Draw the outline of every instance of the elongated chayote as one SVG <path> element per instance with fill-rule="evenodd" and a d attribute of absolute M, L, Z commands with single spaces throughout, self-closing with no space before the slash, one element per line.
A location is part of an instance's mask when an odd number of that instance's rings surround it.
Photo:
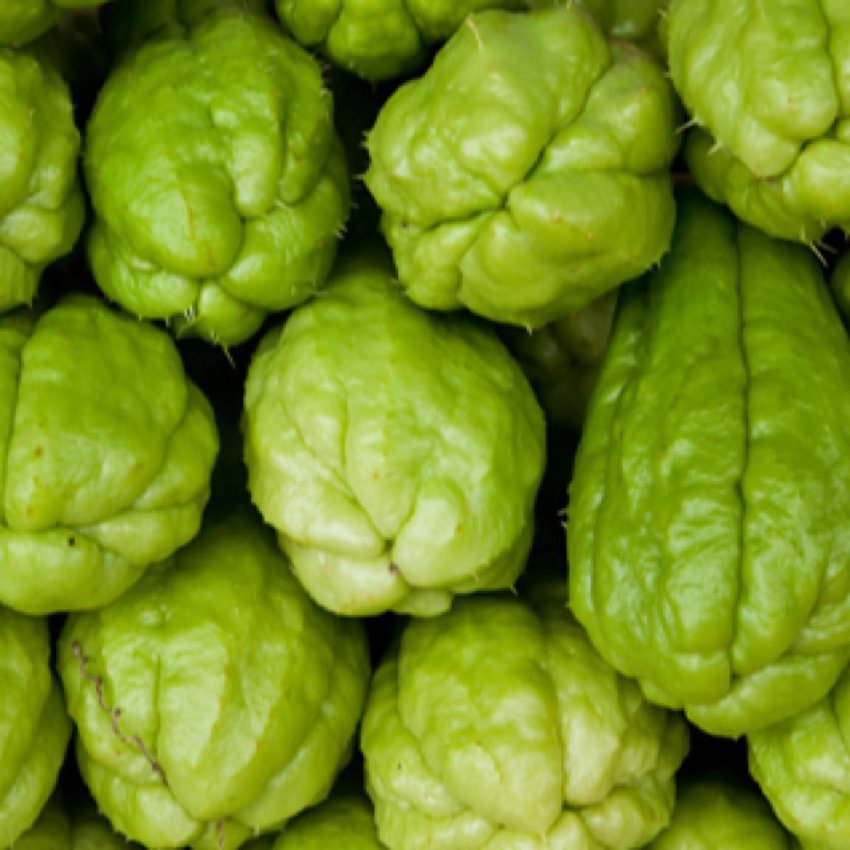
<path fill-rule="evenodd" d="M 850 658 L 850 527 L 844 518 L 850 507 L 850 347 L 816 260 L 804 246 L 773 240 L 695 194 L 682 196 L 673 248 L 657 273 L 626 288 L 578 451 L 570 494 L 568 532 L 571 606 L 603 656 L 624 674 L 637 677 L 649 699 L 684 710 L 692 721 L 713 734 L 737 737 L 802 711 L 828 692 Z"/>

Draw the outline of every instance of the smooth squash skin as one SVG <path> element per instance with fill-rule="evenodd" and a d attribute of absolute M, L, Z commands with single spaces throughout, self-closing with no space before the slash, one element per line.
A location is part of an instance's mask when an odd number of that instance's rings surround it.
<path fill-rule="evenodd" d="M 471 16 L 437 55 L 426 74 L 399 87 L 383 107 L 367 140 L 371 159 L 364 181 L 382 210 L 381 228 L 393 252 L 400 282 L 412 300 L 429 309 L 452 310 L 464 307 L 491 320 L 529 328 L 540 326 L 582 308 L 610 289 L 645 272 L 667 251 L 675 217 L 670 165 L 678 146 L 678 105 L 661 67 L 639 49 L 625 43 L 610 45 L 591 17 L 571 4 L 529 13 L 487 11 Z"/>
<path fill-rule="evenodd" d="M 19 310 L 0 319 L 0 602 L 27 614 L 43 614 L 93 608 L 113 600 L 137 580 L 150 565 L 167 557 L 197 534 L 210 490 L 210 476 L 218 448 L 217 430 L 208 401 L 187 377 L 174 341 L 163 331 L 116 312 L 94 297 L 70 296 L 39 316 Z"/>
<path fill-rule="evenodd" d="M 58 667 L 78 734 L 76 760 L 96 803 L 118 832 L 147 847 L 235 848 L 254 835 L 275 831 L 303 809 L 323 801 L 347 759 L 366 695 L 370 669 L 365 633 L 359 622 L 334 618 L 309 599 L 291 573 L 287 559 L 275 545 L 273 535 L 248 511 L 234 510 L 210 523 L 192 544 L 145 575 L 141 582 L 109 606 L 69 617 L 58 644 Z"/>
<path fill-rule="evenodd" d="M 816 260 L 805 248 L 773 240 L 738 222 L 694 193 L 682 196 L 673 248 L 657 273 L 623 290 L 608 355 L 587 418 L 570 489 L 568 533 L 570 604 L 602 655 L 620 671 L 638 679 L 650 700 L 684 710 L 694 723 L 713 734 L 737 737 L 787 717 L 815 703 L 832 687 L 850 656 L 850 528 L 844 519 L 850 507 L 850 347 Z"/>
<path fill-rule="evenodd" d="M 283 326 L 270 331 L 257 348 L 246 381 L 244 422 L 245 456 L 252 499 L 292 560 L 295 573 L 315 600 L 333 612 L 350 616 L 373 615 L 389 610 L 425 615 L 447 610 L 455 595 L 511 587 L 523 569 L 533 533 L 533 506 L 546 461 L 544 417 L 524 374 L 492 330 L 466 317 L 449 317 L 423 312 L 402 295 L 382 255 L 362 254 L 339 266 L 323 296 L 297 308 Z"/>
<path fill-rule="evenodd" d="M 0 674 L 3 684 L 0 694 L 0 752 L 4 753 L 0 765 L 0 847 L 26 847 L 25 835 L 33 826 L 54 789 L 71 734 L 71 725 L 59 686 L 50 669 L 50 640 L 46 620 L 22 615 L 0 606 Z"/>
<path fill-rule="evenodd" d="M 694 123 L 685 148 L 688 166 L 701 188 L 714 199 L 727 204 L 739 218 L 778 238 L 815 243 L 832 227 L 850 228 L 850 33 L 850 7 L 842 0 L 799 0 L 763 3 L 758 0 L 671 0 L 668 17 L 670 75 Z"/>
<path fill-rule="evenodd" d="M 95 279 L 107 296 L 138 317 L 166 319 L 178 335 L 195 335 L 227 347 L 252 337 L 269 313 L 288 309 L 315 294 L 328 275 L 349 210 L 348 170 L 333 124 L 333 105 L 316 60 L 281 33 L 272 20 L 238 3 L 206 3 L 211 9 L 198 21 L 187 11 L 188 26 L 167 26 L 119 63 L 98 96 L 86 133 L 85 176 L 96 217 L 88 239 L 88 256 Z"/>
<path fill-rule="evenodd" d="M 390 850 L 574 850 L 621 850 L 645 846 L 668 824 L 674 801 L 674 775 L 687 750 L 687 726 L 680 717 L 645 701 L 636 683 L 617 674 L 596 652 L 565 607 L 563 589 L 537 588 L 529 601 L 506 595 L 477 596 L 458 600 L 450 611 L 436 618 L 411 620 L 396 647 L 381 663 L 373 680 L 361 733 L 368 791 L 374 803 L 379 837 Z"/>

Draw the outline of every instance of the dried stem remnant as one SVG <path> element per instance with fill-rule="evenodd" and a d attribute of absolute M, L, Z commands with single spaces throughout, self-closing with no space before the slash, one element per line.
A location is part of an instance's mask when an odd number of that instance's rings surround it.
<path fill-rule="evenodd" d="M 87 666 L 89 659 L 84 653 L 79 642 L 75 640 L 72 645 L 74 655 L 78 662 L 81 676 L 83 680 L 94 685 L 98 706 L 110 717 L 113 732 L 120 741 L 138 750 L 149 764 L 163 784 L 168 788 L 168 781 L 163 769 L 150 752 L 142 739 L 137 735 L 128 736 L 120 730 L 121 709 L 117 707 L 110 707 L 105 700 L 103 692 L 103 682 L 101 678 L 89 672 Z"/>

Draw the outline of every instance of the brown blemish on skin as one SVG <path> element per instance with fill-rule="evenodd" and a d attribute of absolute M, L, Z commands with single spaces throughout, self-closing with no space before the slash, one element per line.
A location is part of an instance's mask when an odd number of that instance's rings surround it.
<path fill-rule="evenodd" d="M 120 730 L 121 709 L 117 707 L 110 707 L 106 702 L 103 692 L 103 682 L 101 678 L 89 672 L 87 668 L 89 658 L 84 654 L 79 641 L 75 640 L 72 645 L 73 653 L 79 664 L 80 674 L 83 681 L 93 684 L 98 705 L 111 718 L 112 731 L 120 741 L 138 750 L 149 764 L 163 784 L 168 788 L 168 782 L 163 769 L 154 758 L 140 737 L 136 735 L 128 736 Z"/>

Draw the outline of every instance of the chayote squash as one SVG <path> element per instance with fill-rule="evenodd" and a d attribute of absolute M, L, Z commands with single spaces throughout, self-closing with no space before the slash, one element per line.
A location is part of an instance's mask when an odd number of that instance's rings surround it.
<path fill-rule="evenodd" d="M 711 733 L 736 737 L 802 711 L 829 691 L 850 657 L 850 433 L 850 345 L 815 258 L 804 247 L 768 239 L 695 194 L 682 197 L 673 248 L 657 273 L 623 291 L 608 354 L 588 413 L 570 490 L 568 534 L 571 606 L 603 656 L 623 673 L 638 678 L 648 698 L 670 707 L 683 708 L 694 723 Z"/>
<path fill-rule="evenodd" d="M 61 691 L 50 670 L 50 642 L 46 620 L 20 615 L 0 605 L 0 755 L 0 847 L 25 848 L 24 834 L 31 829 L 54 789 L 71 733 L 71 724 L 65 709 Z"/>
<path fill-rule="evenodd" d="M 272 850 L 335 850 L 340 847 L 349 850 L 385 850 L 378 839 L 372 811 L 367 802 L 358 798 L 335 797 L 294 819 L 284 830 L 274 843 Z"/>
<path fill-rule="evenodd" d="M 696 126 L 686 145 L 686 160 L 699 185 L 713 198 L 729 205 L 738 217 L 779 238 L 815 243 L 834 225 L 850 230 L 850 3 L 839 0 L 671 0 L 669 11 L 669 62 L 672 79 Z"/>
<path fill-rule="evenodd" d="M 364 180 L 383 212 L 381 227 L 393 251 L 400 281 L 412 301 L 434 310 L 465 308 L 499 322 L 535 328 L 582 308 L 607 291 L 649 269 L 668 249 L 675 213 L 669 166 L 678 146 L 676 100 L 660 66 L 634 46 L 624 43 L 610 45 L 588 14 L 568 4 L 529 13 L 489 11 L 472 16 L 438 54 L 425 75 L 400 87 L 384 105 L 368 138 L 371 161 Z"/>
<path fill-rule="evenodd" d="M 637 684 L 617 674 L 594 650 L 583 631 L 567 612 L 563 594 L 535 588 L 531 604 L 511 596 L 478 596 L 460 600 L 440 617 L 410 621 L 398 644 L 375 673 L 361 732 L 368 790 L 374 802 L 379 837 L 390 850 L 623 850 L 645 846 L 669 821 L 674 802 L 674 775 L 687 749 L 687 727 L 679 717 L 644 701 Z"/>
<path fill-rule="evenodd" d="M 114 832 L 107 821 L 89 806 L 79 807 L 63 804 L 60 795 L 56 795 L 47 805 L 32 828 L 21 836 L 14 844 L 14 850 L 142 850 L 136 845 L 132 845 Z"/>
<path fill-rule="evenodd" d="M 279 32 L 272 21 L 235 4 L 223 4 L 194 26 L 169 28 L 125 57 L 102 88 L 87 129 L 85 173 L 96 217 L 88 242 L 89 259 L 97 282 L 109 297 L 139 317 L 167 319 L 179 334 L 196 335 L 225 346 L 242 342 L 257 331 L 268 313 L 287 309 L 313 295 L 328 275 L 349 208 L 348 166 L 333 127 L 332 101 L 315 60 Z"/>
<path fill-rule="evenodd" d="M 17 47 L 36 39 L 54 25 L 62 11 L 93 9 L 104 4 L 108 0 L 2 0 L 0 7 L 0 45 L 4 45 Z"/>
<path fill-rule="evenodd" d="M 275 0 L 275 7 L 282 23 L 295 39 L 306 46 L 318 48 L 336 64 L 368 80 L 377 81 L 398 77 L 415 70 L 425 63 L 430 45 L 448 39 L 472 12 L 485 9 L 517 9 L 526 7 L 528 0 L 318 0 Z"/>
<path fill-rule="evenodd" d="M 632 41 L 648 51 L 658 55 L 662 53 L 658 31 L 661 18 L 669 0 L 573 0 L 575 4 L 590 13 L 605 32 L 615 39 Z"/>
<path fill-rule="evenodd" d="M 98 607 L 112 600 L 134 583 L 150 564 L 165 558 L 196 535 L 210 490 L 209 481 L 219 442 L 209 402 L 187 378 L 174 343 L 165 332 L 114 311 L 95 298 L 76 294 L 38 316 L 18 310 L 0 319 L 0 602 L 27 613 L 40 614 Z"/>
<path fill-rule="evenodd" d="M 248 373 L 245 398 L 245 456 L 252 498 L 267 522 L 275 528 L 299 578 L 317 602 L 337 613 L 362 616 L 393 610 L 425 615 L 448 609 L 455 594 L 511 587 L 524 567 L 533 531 L 534 501 L 545 463 L 544 416 L 524 375 L 492 330 L 466 318 L 425 313 L 403 297 L 381 255 L 366 253 L 339 266 L 323 296 L 297 308 L 283 326 L 270 331 L 257 350 Z"/>
<path fill-rule="evenodd" d="M 51 262 L 70 252 L 80 233 L 84 220 L 84 201 L 77 173 L 80 136 L 74 121 L 73 108 L 68 88 L 52 64 L 35 52 L 0 47 L 0 313 L 34 300 L 43 268 Z"/>
<path fill-rule="evenodd" d="M 567 427 L 575 431 L 581 431 L 588 402 L 597 381 L 607 347 L 617 300 L 617 290 L 605 294 L 582 310 L 568 314 L 562 318 L 530 333 L 520 328 L 506 327 L 504 331 L 506 342 L 532 383 L 550 424 Z"/>
<path fill-rule="evenodd" d="M 767 802 L 744 783 L 720 776 L 697 776 L 681 783 L 677 789 L 677 801 L 670 824 L 646 850 L 765 850 L 794 850 L 798 846 L 777 821 Z"/>
<path fill-rule="evenodd" d="M 244 13 L 261 14 L 265 11 L 263 0 L 121 0 L 108 4 L 103 13 L 103 27 L 112 50 L 120 56 L 132 48 L 137 48 L 149 39 L 167 36 L 185 37 L 191 29 L 202 23 L 205 18 L 224 10 Z"/>
<path fill-rule="evenodd" d="M 58 665 L 71 715 L 78 729 L 77 757 L 80 770 L 100 809 L 118 832 L 150 848 L 193 847 L 230 850 L 258 833 L 278 830 L 291 817 L 324 799 L 348 757 L 368 686 L 369 662 L 365 633 L 359 621 L 336 619 L 310 601 L 289 570 L 289 563 L 257 519 L 237 509 L 209 524 L 192 544 L 155 568 L 121 598 L 99 610 L 70 616 L 59 640 Z"/>
<path fill-rule="evenodd" d="M 850 844 L 850 690 L 850 668 L 841 677 L 832 691 L 810 708 L 782 722 L 748 736 L 750 770 L 784 825 L 799 838 L 804 850 L 843 850 Z"/>

